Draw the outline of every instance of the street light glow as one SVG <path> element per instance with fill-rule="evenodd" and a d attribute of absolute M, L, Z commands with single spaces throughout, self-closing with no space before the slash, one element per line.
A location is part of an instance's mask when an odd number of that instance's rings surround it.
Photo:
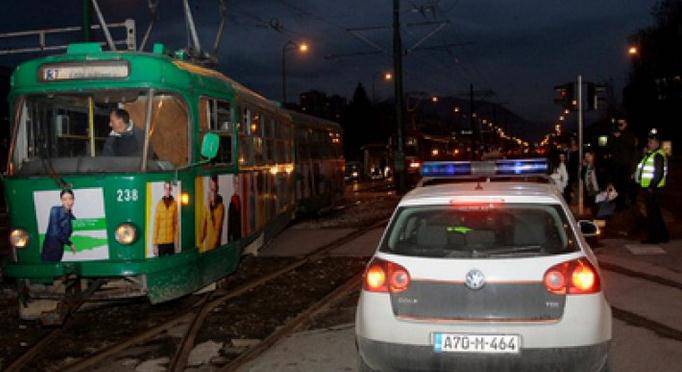
<path fill-rule="evenodd" d="M 437 100 L 439 100 L 437 96 L 433 96 L 431 99 L 433 103 L 434 102 L 435 103 L 439 101 Z"/>
<path fill-rule="evenodd" d="M 384 79 L 387 80 L 391 80 L 392 78 L 392 74 L 390 72 L 386 72 L 384 76 Z"/>
<path fill-rule="evenodd" d="M 460 110 L 460 108 L 456 106 L 455 108 L 454 106 L 454 112 L 459 112 Z"/>
<path fill-rule="evenodd" d="M 638 48 L 635 46 L 630 46 L 628 49 L 628 53 L 630 56 L 634 56 L 638 54 L 639 52 Z"/>
<path fill-rule="evenodd" d="M 299 44 L 298 48 L 300 52 L 305 53 L 309 50 L 309 45 L 306 43 L 304 42 Z"/>

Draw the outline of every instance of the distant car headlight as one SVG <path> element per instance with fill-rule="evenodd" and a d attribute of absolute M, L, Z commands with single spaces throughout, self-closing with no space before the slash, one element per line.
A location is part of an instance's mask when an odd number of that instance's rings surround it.
<path fill-rule="evenodd" d="M 28 246 L 30 238 L 28 232 L 22 229 L 18 228 L 11 231 L 10 236 L 10 245 L 15 248 L 24 248 Z"/>
<path fill-rule="evenodd" d="M 357 171 L 353 171 L 352 173 L 352 177 L 358 177 L 359 173 Z"/>
<path fill-rule="evenodd" d="M 115 238 L 117 242 L 123 245 L 129 245 L 135 242 L 137 238 L 137 229 L 133 224 L 129 223 L 122 223 L 116 228 L 115 233 Z"/>

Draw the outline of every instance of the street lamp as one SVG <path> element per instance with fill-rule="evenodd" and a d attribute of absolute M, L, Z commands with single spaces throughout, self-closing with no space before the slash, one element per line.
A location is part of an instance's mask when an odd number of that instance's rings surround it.
<path fill-rule="evenodd" d="M 628 55 L 633 56 L 635 56 L 639 54 L 639 51 L 637 47 L 635 46 L 630 46 L 628 49 Z"/>
<path fill-rule="evenodd" d="M 295 49 L 303 54 L 309 52 L 309 45 L 304 42 L 296 43 L 289 39 L 282 48 L 282 58 L 281 62 L 282 70 L 282 104 L 286 106 L 287 98 L 286 73 L 286 58 L 287 52 Z"/>
<path fill-rule="evenodd" d="M 376 82 L 381 75 L 381 78 L 382 76 L 384 81 L 388 81 L 392 80 L 393 76 L 391 72 L 383 72 L 383 77 L 381 72 L 375 74 L 372 78 L 372 103 L 375 103 L 376 101 L 375 88 Z"/>
<path fill-rule="evenodd" d="M 454 112 L 457 113 L 460 111 L 460 108 L 457 106 L 454 107 Z"/>

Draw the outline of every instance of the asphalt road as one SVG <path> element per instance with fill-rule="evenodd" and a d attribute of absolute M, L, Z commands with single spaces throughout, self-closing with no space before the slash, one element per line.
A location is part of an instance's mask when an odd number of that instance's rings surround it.
<path fill-rule="evenodd" d="M 614 308 L 613 337 L 610 353 L 611 371 L 678 371 L 682 365 L 682 313 L 682 287 L 675 287 L 674 282 L 682 286 L 682 272 L 655 262 L 675 262 L 682 254 L 682 241 L 674 241 L 660 248 L 663 253 L 637 255 L 630 252 L 625 246 L 631 244 L 637 249 L 636 242 L 623 240 L 608 240 L 602 242 L 597 254 L 606 266 L 627 268 L 626 273 L 603 270 L 603 282 L 608 300 Z M 352 303 L 343 308 L 335 309 L 335 324 L 326 324 L 320 329 L 312 329 L 298 333 L 281 342 L 245 368 L 244 371 L 354 371 L 356 367 L 353 321 L 354 309 Z M 334 254 L 369 255 L 373 252 L 382 231 L 378 229 L 339 249 Z M 307 237 L 315 238 L 320 234 L 319 230 L 298 230 L 296 236 L 301 241 L 308 241 Z M 272 246 L 302 247 L 292 243 L 290 235 L 284 234 Z M 336 232 L 331 229 L 326 232 L 331 236 Z M 297 248 L 291 254 L 302 254 Z"/>

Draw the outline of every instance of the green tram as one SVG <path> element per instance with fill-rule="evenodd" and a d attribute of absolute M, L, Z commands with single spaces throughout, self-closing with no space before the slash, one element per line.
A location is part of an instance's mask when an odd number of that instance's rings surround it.
<path fill-rule="evenodd" d="M 4 191 L 9 213 L 11 256 L 3 269 L 4 275 L 17 279 L 23 318 L 43 317 L 71 294 L 91 289 L 92 298 L 107 299 L 147 296 L 152 303 L 163 302 L 198 290 L 235 271 L 243 253 L 257 249 L 287 225 L 299 209 L 315 209 L 331 205 L 343 196 L 343 176 L 342 133 L 339 124 L 286 110 L 216 71 L 188 62 L 180 51 L 170 55 L 162 44 L 155 44 L 152 53 L 122 52 L 103 52 L 97 43 L 70 44 L 65 54 L 32 60 L 19 65 L 12 75 L 10 96 L 12 132 Z M 111 147 L 123 143 L 136 145 Z"/>

